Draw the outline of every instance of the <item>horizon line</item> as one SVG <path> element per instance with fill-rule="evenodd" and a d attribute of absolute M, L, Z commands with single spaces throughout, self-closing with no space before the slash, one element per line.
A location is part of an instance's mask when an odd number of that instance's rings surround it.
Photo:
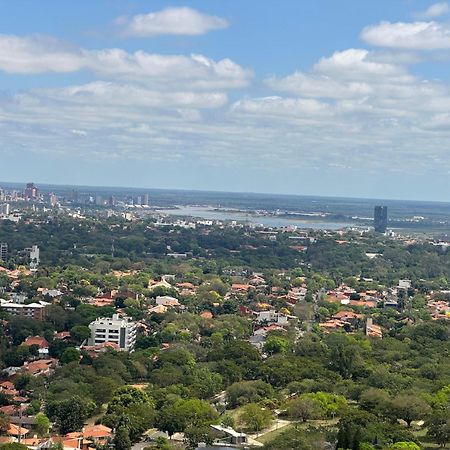
<path fill-rule="evenodd" d="M 384 202 L 382 201 L 393 202 L 420 202 L 446 204 L 450 204 L 450 200 L 445 201 L 441 200 L 427 200 L 411 199 L 389 198 L 354 197 L 350 196 L 306 194 L 280 193 L 245 191 L 209 190 L 203 189 L 181 188 L 165 188 L 145 187 L 123 186 L 73 184 L 68 184 L 41 182 L 37 181 L 32 183 L 46 187 L 63 187 L 86 188 L 124 189 L 137 190 L 190 192 L 223 194 L 246 195 L 259 195 L 293 197 L 332 199 L 339 199 L 362 200 Z M 0 188 L 4 185 L 17 185 L 30 183 L 33 181 L 0 181 Z"/>

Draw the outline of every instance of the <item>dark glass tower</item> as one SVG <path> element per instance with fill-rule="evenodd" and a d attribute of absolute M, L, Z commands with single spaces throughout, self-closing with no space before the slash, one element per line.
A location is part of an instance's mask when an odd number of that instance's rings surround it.
<path fill-rule="evenodd" d="M 385 233 L 387 228 L 387 207 L 385 206 L 375 206 L 374 211 L 374 228 L 375 232 L 381 233 Z"/>

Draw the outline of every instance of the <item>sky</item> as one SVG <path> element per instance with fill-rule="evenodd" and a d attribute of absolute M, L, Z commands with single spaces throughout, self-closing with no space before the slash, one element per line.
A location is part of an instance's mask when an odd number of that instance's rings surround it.
<path fill-rule="evenodd" d="M 138 187 L 450 201 L 450 3 L 419 0 L 165 0 L 85 0 L 66 2 L 59 0 L 0 0 L 0 177 L 2 181 Z"/>

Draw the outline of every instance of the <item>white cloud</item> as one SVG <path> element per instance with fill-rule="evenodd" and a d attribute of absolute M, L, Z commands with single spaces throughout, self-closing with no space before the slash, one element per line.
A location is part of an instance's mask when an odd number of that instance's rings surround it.
<path fill-rule="evenodd" d="M 328 104 L 319 101 L 314 99 L 290 98 L 284 98 L 276 96 L 268 97 L 246 99 L 240 100 L 234 103 L 232 110 L 238 113 L 242 113 L 263 115 L 267 117 L 286 117 L 307 118 L 329 116 L 331 112 Z"/>
<path fill-rule="evenodd" d="M 168 8 L 161 11 L 137 15 L 130 18 L 122 17 L 117 20 L 117 24 L 123 27 L 123 33 L 130 36 L 145 37 L 159 35 L 202 35 L 212 30 L 222 29 L 228 27 L 228 23 L 225 19 L 215 16 L 204 14 L 194 9 L 187 7 L 179 8 Z"/>
<path fill-rule="evenodd" d="M 253 75 L 251 71 L 242 67 L 229 59 L 215 61 L 202 55 L 171 55 L 153 54 L 142 51 L 129 53 L 121 49 L 90 50 L 71 47 L 54 39 L 45 37 L 21 37 L 5 35 L 0 35 L 0 70 L 8 73 L 23 74 L 52 73 L 50 72 L 63 73 L 74 72 L 86 69 L 106 78 L 130 80 L 146 84 L 158 83 L 172 89 L 174 82 L 178 86 L 183 83 L 194 89 L 218 89 L 237 88 L 246 86 Z"/>
<path fill-rule="evenodd" d="M 57 102 L 67 102 L 83 104 L 96 104 L 128 107 L 132 105 L 133 108 L 147 107 L 160 108 L 194 108 L 205 109 L 218 108 L 224 106 L 227 101 L 227 95 L 219 92 L 160 91 L 147 89 L 139 85 L 125 84 L 120 84 L 109 82 L 97 81 L 88 84 L 63 88 L 41 89 L 33 91 L 34 95 L 39 98 L 51 99 Z"/>
<path fill-rule="evenodd" d="M 324 57 L 313 67 L 314 71 L 341 79 L 364 80 L 374 78 L 379 79 L 379 77 L 402 78 L 409 78 L 404 68 L 398 65 L 374 60 L 371 59 L 371 55 L 369 51 L 364 49 L 348 49 L 348 50 L 336 52 L 330 57 Z"/>
<path fill-rule="evenodd" d="M 252 72 L 228 59 L 216 61 L 201 55 L 164 55 L 142 51 L 130 52 L 120 49 L 91 50 L 73 47 L 50 38 L 32 37 L 0 36 L 0 70 L 10 73 L 30 74 L 35 73 L 89 71 L 94 81 L 84 84 L 55 88 L 43 88 L 0 97 L 0 149 L 26 148 L 34 152 L 75 153 L 81 157 L 132 159 L 147 161 L 196 161 L 220 168 L 239 162 L 240 166 L 263 167 L 267 166 L 309 169 L 316 167 L 355 167 L 358 172 L 407 166 L 408 171 L 425 170 L 427 153 L 439 159 L 441 168 L 450 169 L 450 160 L 446 158 L 450 144 L 449 118 L 450 102 L 450 87 L 448 83 L 426 80 L 412 74 L 406 67 L 414 60 L 411 52 L 389 49 L 375 52 L 364 49 L 347 49 L 322 58 L 308 70 L 295 72 L 283 77 L 273 76 L 265 80 L 266 91 L 253 99 L 249 94 L 228 104 L 228 89 L 244 87 L 252 80 Z"/>
<path fill-rule="evenodd" d="M 370 94 L 372 90 L 368 84 L 360 81 L 345 83 L 325 75 L 315 74 L 306 74 L 298 71 L 293 74 L 287 76 L 283 78 L 273 77 L 266 80 L 266 84 L 276 91 L 288 92 L 305 97 L 322 98 L 346 98 Z"/>
<path fill-rule="evenodd" d="M 224 88 L 236 88 L 246 86 L 253 75 L 251 71 L 243 68 L 228 58 L 219 61 L 215 61 L 204 56 L 194 54 L 189 56 L 179 55 L 170 55 L 150 54 L 140 50 L 132 54 L 119 49 L 108 49 L 90 53 L 88 65 L 93 71 L 102 76 L 137 81 L 145 83 L 150 82 L 156 82 L 167 85 L 174 82 L 179 83 L 184 82 L 195 88 L 213 88 L 217 89 Z"/>
<path fill-rule="evenodd" d="M 439 2 L 434 4 L 433 4 L 428 8 L 424 11 L 420 12 L 414 14 L 414 17 L 425 20 L 437 18 L 447 14 L 450 12 L 450 8 L 448 2 Z"/>
<path fill-rule="evenodd" d="M 69 46 L 53 38 L 41 36 L 23 37 L 0 34 L 0 70 L 8 73 L 25 74 L 32 74 L 50 72 L 55 72 L 60 73 L 77 71 L 83 68 L 85 64 L 85 56 L 83 51 Z"/>
<path fill-rule="evenodd" d="M 409 23 L 403 22 L 392 23 L 388 22 L 382 22 L 377 25 L 369 26 L 363 29 L 361 37 L 364 41 L 372 45 L 382 47 L 397 49 L 422 50 L 437 50 L 450 49 L 450 26 L 432 21 L 425 22 L 421 21 Z"/>
<path fill-rule="evenodd" d="M 309 73 L 297 72 L 282 78 L 274 77 L 269 78 L 264 82 L 273 89 L 280 92 L 286 92 L 308 98 L 349 99 L 358 99 L 376 96 L 382 91 L 389 91 L 390 95 L 394 95 L 394 90 L 400 86 L 407 86 L 416 81 L 414 77 L 402 66 L 376 57 L 366 50 L 360 49 L 349 49 L 344 51 L 336 52 L 331 57 L 322 57 Z"/>
<path fill-rule="evenodd" d="M 88 133 L 82 130 L 73 129 L 71 130 L 72 134 L 83 137 L 85 137 L 89 134 Z"/>

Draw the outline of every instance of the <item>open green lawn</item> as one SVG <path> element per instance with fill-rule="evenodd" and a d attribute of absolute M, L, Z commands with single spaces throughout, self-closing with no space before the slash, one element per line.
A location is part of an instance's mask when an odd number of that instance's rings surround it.
<path fill-rule="evenodd" d="M 263 434 L 256 440 L 264 444 L 270 441 L 283 432 L 288 430 L 295 426 L 292 424 L 290 424 L 283 427 L 276 429 L 265 434 Z M 264 433 L 264 432 L 265 431 L 261 432 Z"/>
<path fill-rule="evenodd" d="M 426 436 L 427 430 L 426 428 L 420 428 L 422 429 L 412 430 L 413 434 L 420 440 L 421 446 L 424 450 L 433 450 L 439 448 L 440 448 L 440 446 L 432 441 L 429 437 Z"/>

